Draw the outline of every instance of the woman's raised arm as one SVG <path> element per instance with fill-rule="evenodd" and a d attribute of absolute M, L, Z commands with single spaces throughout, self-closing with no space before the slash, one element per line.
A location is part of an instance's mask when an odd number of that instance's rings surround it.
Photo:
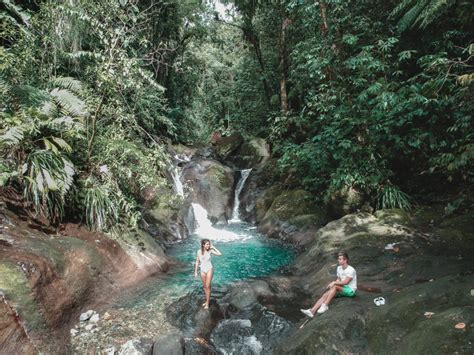
<path fill-rule="evenodd" d="M 218 249 L 213 246 L 211 246 L 211 250 L 209 251 L 214 255 L 219 256 L 223 255 L 222 254 Z"/>

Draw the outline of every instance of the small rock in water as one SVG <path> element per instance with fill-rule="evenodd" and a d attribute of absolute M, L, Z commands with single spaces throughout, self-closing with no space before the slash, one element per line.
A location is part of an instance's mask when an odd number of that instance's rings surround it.
<path fill-rule="evenodd" d="M 80 321 L 83 322 L 84 322 L 88 320 L 94 315 L 95 311 L 91 310 L 89 310 L 86 312 L 81 314 L 80 317 Z"/>
<path fill-rule="evenodd" d="M 103 316 L 103 320 L 107 320 L 111 318 L 111 315 L 107 312 L 105 312 Z"/>
<path fill-rule="evenodd" d="M 95 313 L 89 320 L 89 322 L 96 323 L 99 321 L 99 314 Z"/>
<path fill-rule="evenodd" d="M 150 354 L 152 350 L 153 346 L 153 341 L 150 339 L 146 338 L 143 338 L 139 339 L 134 339 L 130 340 L 124 344 L 121 348 L 118 353 L 120 355 L 139 355 Z"/>

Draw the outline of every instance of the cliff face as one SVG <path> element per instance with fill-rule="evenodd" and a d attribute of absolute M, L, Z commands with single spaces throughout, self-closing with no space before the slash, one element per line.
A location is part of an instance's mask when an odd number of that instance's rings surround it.
<path fill-rule="evenodd" d="M 115 239 L 103 234 L 91 232 L 75 224 L 64 224 L 58 233 L 46 230 L 39 224 L 35 224 L 4 208 L 0 213 L 0 293 L 5 311 L 0 312 L 0 349 L 10 349 L 9 353 L 31 353 L 31 348 L 53 353 L 65 348 L 69 335 L 69 325 L 87 307 L 91 307 L 109 297 L 119 290 L 131 285 L 154 273 L 165 272 L 168 268 L 168 261 L 162 249 L 152 237 L 140 230 L 129 232 Z"/>

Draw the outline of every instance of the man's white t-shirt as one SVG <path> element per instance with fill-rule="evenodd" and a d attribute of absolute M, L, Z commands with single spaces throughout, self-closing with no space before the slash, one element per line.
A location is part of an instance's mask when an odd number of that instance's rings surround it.
<path fill-rule="evenodd" d="M 357 279 L 356 270 L 352 267 L 349 265 L 344 269 L 343 270 L 342 266 L 338 266 L 337 269 L 337 276 L 340 281 L 344 281 L 346 277 L 350 277 L 353 279 L 346 285 L 348 286 L 354 291 L 358 290 L 357 289 Z"/>

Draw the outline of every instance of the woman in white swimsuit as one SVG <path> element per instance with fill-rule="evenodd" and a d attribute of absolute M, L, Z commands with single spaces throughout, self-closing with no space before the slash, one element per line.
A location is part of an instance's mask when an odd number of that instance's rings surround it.
<path fill-rule="evenodd" d="M 196 279 L 197 275 L 198 266 L 200 263 L 201 278 L 206 298 L 205 302 L 202 306 L 206 309 L 208 309 L 210 300 L 211 288 L 211 283 L 213 275 L 213 267 L 211 261 L 211 255 L 219 256 L 223 254 L 212 245 L 208 239 L 202 239 L 201 242 L 201 248 L 197 252 L 194 271 L 194 276 Z"/>

